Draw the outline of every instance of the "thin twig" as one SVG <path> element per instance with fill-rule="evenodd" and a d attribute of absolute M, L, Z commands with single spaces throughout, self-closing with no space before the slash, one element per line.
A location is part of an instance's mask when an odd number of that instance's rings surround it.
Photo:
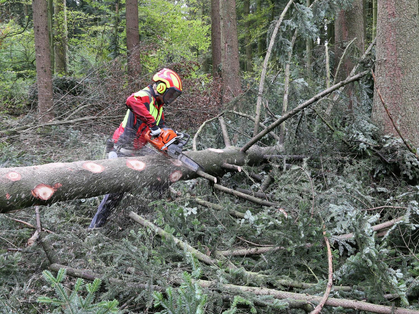
<path fill-rule="evenodd" d="M 333 284 L 333 262 L 331 249 L 329 241 L 326 235 L 326 231 L 324 230 L 323 229 L 323 234 L 327 249 L 328 263 L 328 281 L 326 289 L 324 294 L 321 300 L 314 310 L 309 314 L 315 314 L 320 313 L 327 301 L 329 297 Z M 324 225 L 323 228 L 325 228 Z"/>

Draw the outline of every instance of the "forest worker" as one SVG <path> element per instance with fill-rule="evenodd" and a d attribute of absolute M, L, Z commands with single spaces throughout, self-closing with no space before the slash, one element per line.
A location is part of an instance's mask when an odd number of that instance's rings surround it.
<path fill-rule="evenodd" d="M 112 139 L 108 140 L 107 147 L 108 158 L 136 156 L 143 156 L 148 154 L 152 151 L 144 146 L 148 143 L 145 138 L 145 133 L 149 130 L 152 137 L 158 136 L 165 125 L 163 110 L 163 106 L 172 103 L 182 92 L 182 83 L 177 73 L 172 70 L 167 68 L 163 68 L 152 77 L 153 83 L 149 85 L 145 88 L 129 96 L 126 102 L 128 109 L 124 119 L 118 128 L 114 132 Z M 103 226 L 106 222 L 113 209 L 119 204 L 124 194 L 125 193 L 111 193 L 106 195 L 98 207 L 97 212 L 91 222 L 89 228 L 90 229 Z"/>

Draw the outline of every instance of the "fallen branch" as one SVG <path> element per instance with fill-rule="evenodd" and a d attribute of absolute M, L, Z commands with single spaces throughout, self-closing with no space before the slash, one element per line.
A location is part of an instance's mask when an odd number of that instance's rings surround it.
<path fill-rule="evenodd" d="M 322 297 L 310 295 L 303 293 L 297 293 L 265 288 L 259 288 L 247 286 L 241 286 L 230 284 L 220 284 L 220 282 L 200 280 L 196 282 L 202 287 L 213 289 L 221 289 L 225 292 L 227 291 L 233 293 L 248 293 L 261 296 L 271 296 L 275 298 L 286 300 L 293 300 L 306 301 L 312 303 L 321 303 Z M 340 307 L 382 314 L 419 314 L 419 310 L 412 310 L 398 307 L 373 304 L 368 302 L 344 299 L 328 298 L 324 305 L 335 307 Z"/>
<path fill-rule="evenodd" d="M 371 71 L 367 70 L 356 75 L 348 78 L 319 93 L 310 99 L 303 103 L 298 106 L 282 116 L 270 125 L 267 128 L 256 135 L 247 143 L 241 148 L 241 152 L 245 152 L 269 132 L 273 130 L 283 122 L 295 115 L 307 107 L 329 94 L 343 86 L 352 82 L 356 81 L 365 76 Z"/>
<path fill-rule="evenodd" d="M 60 269 L 65 269 L 67 275 L 78 278 L 82 278 L 87 280 L 94 281 L 96 278 L 101 279 L 105 278 L 105 275 L 96 273 L 89 270 L 83 270 L 74 268 L 57 263 L 54 263 L 49 266 L 50 270 L 58 272 Z M 113 284 L 117 284 L 123 286 L 133 287 L 142 289 L 147 290 L 162 291 L 163 289 L 162 287 L 155 285 L 144 284 L 127 282 L 123 280 L 112 278 L 107 278 L 108 281 Z"/>
<path fill-rule="evenodd" d="M 205 201 L 201 199 L 197 198 L 195 198 L 194 201 L 203 206 L 217 210 L 222 211 L 227 210 L 223 206 Z M 230 215 L 231 215 L 237 218 L 244 218 L 245 216 L 245 214 L 231 209 L 227 209 Z"/>
<path fill-rule="evenodd" d="M 398 222 L 403 220 L 404 218 L 404 216 L 398 218 L 379 224 L 371 227 L 373 231 L 378 231 L 392 226 Z M 348 234 L 333 237 L 340 240 L 346 240 L 350 239 L 354 237 L 354 233 L 350 233 Z"/>
<path fill-rule="evenodd" d="M 28 125 L 12 129 L 8 129 L 0 130 L 0 134 L 10 134 L 17 133 L 25 131 L 26 132 L 33 129 L 42 128 L 48 126 L 61 125 L 59 126 L 66 124 L 72 124 L 85 121 L 90 121 L 96 119 L 107 119 L 116 118 L 120 119 L 124 117 L 125 116 L 115 116 L 111 117 L 101 116 L 86 116 L 88 117 L 83 117 L 71 120 L 55 120 L 46 123 L 29 126 Z"/>
<path fill-rule="evenodd" d="M 224 120 L 223 116 L 219 116 L 218 119 L 219 120 L 225 145 L 225 147 L 230 147 L 231 145 L 230 139 L 229 136 L 227 129 L 227 127 Z"/>
<path fill-rule="evenodd" d="M 328 281 L 325 293 L 324 293 L 323 297 L 320 302 L 316 307 L 310 314 L 316 314 L 320 313 L 327 301 L 333 286 L 333 265 L 332 254 L 330 244 L 325 231 L 323 231 L 324 238 L 326 245 L 327 249 L 328 263 Z"/>
<path fill-rule="evenodd" d="M 247 194 L 228 188 L 218 184 L 214 184 L 214 188 L 226 193 L 231 194 L 233 195 L 244 199 L 260 205 L 267 206 L 279 207 L 279 205 L 269 201 L 263 200 Z"/>

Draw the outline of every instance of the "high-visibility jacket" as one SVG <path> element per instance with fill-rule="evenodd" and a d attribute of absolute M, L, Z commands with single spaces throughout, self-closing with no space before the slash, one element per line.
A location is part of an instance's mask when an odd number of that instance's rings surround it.
<path fill-rule="evenodd" d="M 123 147 L 129 149 L 133 149 L 137 150 L 141 148 L 146 144 L 146 140 L 144 136 L 145 132 L 150 128 L 156 125 L 163 129 L 164 125 L 163 104 L 158 102 L 151 84 L 149 86 L 131 95 L 127 99 L 126 104 L 128 108 L 124 119 L 118 128 L 114 131 L 113 138 L 114 142 Z"/>

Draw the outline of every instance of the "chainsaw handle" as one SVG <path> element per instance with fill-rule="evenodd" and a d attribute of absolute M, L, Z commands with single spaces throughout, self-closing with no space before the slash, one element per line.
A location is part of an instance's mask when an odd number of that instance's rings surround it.
<path fill-rule="evenodd" d="M 186 133 L 176 132 L 180 137 L 181 135 L 181 139 L 178 144 L 178 147 L 183 148 L 188 142 L 190 138 L 190 135 Z"/>

